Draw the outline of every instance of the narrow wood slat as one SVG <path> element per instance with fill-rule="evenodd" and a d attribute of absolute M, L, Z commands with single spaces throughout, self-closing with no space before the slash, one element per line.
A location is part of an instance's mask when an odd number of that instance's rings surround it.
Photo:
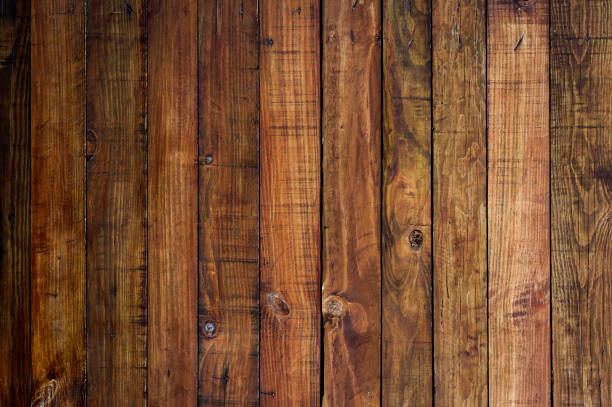
<path fill-rule="evenodd" d="M 324 321 L 324 361 L 323 406 L 380 406 L 380 249 L 381 111 L 381 13 L 379 0 L 358 2 L 323 1 L 323 44 L 322 67 L 323 97 L 323 216 L 322 308 Z"/>
<path fill-rule="evenodd" d="M 432 299 L 431 295 L 432 271 L 431 168 L 431 34 L 430 22 L 431 0 L 416 0 L 408 2 L 397 0 L 386 0 L 383 4 L 383 142 L 382 273 L 382 401 L 384 406 L 429 406 L 433 404 L 432 349 Z"/>
<path fill-rule="evenodd" d="M 435 404 L 441 406 L 487 406 L 487 386 L 487 190 L 486 155 L 486 0 L 454 1 L 433 1 L 433 4 L 433 142 L 433 223 L 434 271 L 433 294 Z"/>
<path fill-rule="evenodd" d="M 148 8 L 148 151 L 148 373 L 147 393 L 149 406 L 196 406 L 197 399 L 197 199 L 197 3 L 190 1 L 149 0 Z"/>
<path fill-rule="evenodd" d="M 489 149 L 488 186 L 489 296 L 489 376 L 491 405 L 517 405 L 546 406 L 550 404 L 550 277 L 549 244 L 549 163 L 548 4 L 547 0 L 512 2 L 505 0 L 490 0 L 488 6 L 488 145 Z"/>
<path fill-rule="evenodd" d="M 24 0 L 4 1 L 0 16 L 0 110 L 0 186 L 0 325 L 4 333 L 0 336 L 0 405 L 29 406 L 30 362 L 30 324 L 29 315 L 30 277 L 30 73 L 30 3 Z"/>
<path fill-rule="evenodd" d="M 32 405 L 85 406 L 85 202 L 85 27 L 83 2 L 64 0 L 32 1 L 31 119 L 32 140 L 31 145 L 32 173 L 31 196 L 31 275 Z"/>
<path fill-rule="evenodd" d="M 262 406 L 317 406 L 320 402 L 320 221 L 319 217 L 320 191 L 320 45 L 319 38 L 320 12 L 318 0 L 289 0 L 281 2 L 264 0 L 260 2 L 261 18 L 261 201 L 261 332 L 260 385 Z"/>
<path fill-rule="evenodd" d="M 104 406 L 119 405 L 144 406 L 146 402 L 147 352 L 146 242 L 146 20 L 144 1 L 133 1 L 128 4 L 123 0 L 90 0 L 87 4 L 87 135 L 86 193 L 87 231 L 87 397 L 89 406 Z"/>
<path fill-rule="evenodd" d="M 610 309 L 612 290 L 612 167 L 612 27 L 612 2 L 605 0 L 590 1 L 573 0 L 568 2 L 551 2 L 551 172 L 552 192 L 551 213 L 552 229 L 553 373 L 554 378 L 553 401 L 556 406 L 612 406 L 612 313 Z"/>
<path fill-rule="evenodd" d="M 199 145 L 199 214 L 201 225 L 199 231 L 199 385 L 198 396 L 200 405 L 259 405 L 259 393 L 259 152 L 258 145 L 259 113 L 259 41 L 257 0 L 234 0 L 223 2 L 200 0 L 199 5 L 199 112 L 200 122 Z"/>

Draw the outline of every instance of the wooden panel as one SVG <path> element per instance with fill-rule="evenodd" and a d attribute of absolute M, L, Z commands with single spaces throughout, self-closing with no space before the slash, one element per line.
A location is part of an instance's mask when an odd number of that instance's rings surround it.
<path fill-rule="evenodd" d="M 260 385 L 262 406 L 317 406 L 320 402 L 319 390 L 320 348 L 320 206 L 320 41 L 319 37 L 320 13 L 318 0 L 289 0 L 281 2 L 264 0 L 260 2 L 261 18 L 261 216 L 261 332 Z"/>
<path fill-rule="evenodd" d="M 0 246 L 0 323 L 3 333 L 0 337 L 0 405 L 29 406 L 30 356 L 29 316 L 30 278 L 30 70 L 30 5 L 28 1 L 15 0 L 3 3 L 0 15 L 0 172 Z"/>
<path fill-rule="evenodd" d="M 383 55 L 383 154 L 382 261 L 382 393 L 382 404 L 386 406 L 429 406 L 433 404 L 432 361 L 432 301 L 431 292 L 432 274 L 431 179 L 431 31 L 430 24 L 431 0 L 404 1 L 400 0 L 386 0 L 383 5 L 383 30 L 384 34 Z"/>
<path fill-rule="evenodd" d="M 433 3 L 433 128 L 433 162 L 434 280 L 433 284 L 434 312 L 434 352 L 435 404 L 441 406 L 487 406 L 487 199 L 486 146 L 486 0 L 454 1 L 435 1 Z"/>
<path fill-rule="evenodd" d="M 380 1 L 367 0 L 359 2 L 324 1 L 322 74 L 323 92 L 323 250 L 322 308 L 324 321 L 324 361 L 323 406 L 379 406 L 380 402 L 380 257 L 381 102 Z"/>
<path fill-rule="evenodd" d="M 197 20 L 196 3 L 191 1 L 150 0 L 148 6 L 149 51 L 148 56 L 148 227 L 148 404 L 152 406 L 195 406 L 197 402 L 197 227 Z"/>
<path fill-rule="evenodd" d="M 32 2 L 32 76 L 31 115 L 32 119 L 31 250 L 31 272 L 32 405 L 81 406 L 85 404 L 85 197 L 85 39 L 83 2 L 65 0 L 37 1 Z"/>
<path fill-rule="evenodd" d="M 89 0 L 87 6 L 87 198 L 87 397 L 89 406 L 103 406 L 118 405 L 143 406 L 146 401 L 147 332 L 146 261 L 146 18 L 142 1 L 134 1 L 128 4 L 123 0 Z"/>
<path fill-rule="evenodd" d="M 488 172 L 489 310 L 489 376 L 491 405 L 515 405 L 546 406 L 550 404 L 550 317 L 549 200 L 549 98 L 548 75 L 548 4 L 547 0 L 514 2 L 503 0 L 490 0 L 488 10 L 488 127 L 489 165 Z"/>
<path fill-rule="evenodd" d="M 612 128 L 612 4 L 609 0 L 585 1 L 551 2 L 551 105 L 552 259 L 554 403 L 558 406 L 578 405 L 599 406 L 612 405 L 612 314 L 610 310 L 612 288 Z"/>
<path fill-rule="evenodd" d="M 235 0 L 223 2 L 200 0 L 199 5 L 199 87 L 200 91 L 199 178 L 200 249 L 199 280 L 199 405 L 259 405 L 259 392 L 259 157 L 258 146 L 259 114 L 259 89 L 258 72 L 259 56 L 257 0 Z"/>

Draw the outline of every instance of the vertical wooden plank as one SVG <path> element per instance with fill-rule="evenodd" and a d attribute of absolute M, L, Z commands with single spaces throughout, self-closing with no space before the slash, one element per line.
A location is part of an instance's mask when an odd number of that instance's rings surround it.
<path fill-rule="evenodd" d="M 381 104 L 380 1 L 367 0 L 362 2 L 323 1 L 323 42 L 322 71 L 323 93 L 323 244 L 322 308 L 324 321 L 324 361 L 323 406 L 380 406 L 380 254 Z"/>
<path fill-rule="evenodd" d="M 416 0 L 408 2 L 400 0 L 385 0 L 383 4 L 383 140 L 382 273 L 382 365 L 382 400 L 384 406 L 429 406 L 433 404 L 432 363 L 432 299 L 431 294 L 432 270 L 431 167 L 431 34 L 430 22 L 431 0 Z"/>
<path fill-rule="evenodd" d="M 196 406 L 197 399 L 197 181 L 197 2 L 187 1 L 149 0 L 148 29 L 149 37 L 148 70 L 148 235 L 148 404 L 152 406 L 178 405 L 183 406 Z"/>
<path fill-rule="evenodd" d="M 487 387 L 487 193 L 486 154 L 486 0 L 452 1 L 434 0 L 432 20 L 433 78 L 433 219 L 434 225 L 433 240 L 434 358 L 435 404 L 441 406 L 486 406 L 488 402 Z"/>
<path fill-rule="evenodd" d="M 85 52 L 84 3 L 65 0 L 34 0 L 32 4 L 31 78 L 32 82 L 31 109 L 32 150 L 31 219 L 31 274 L 32 396 L 32 405 L 81 406 L 85 405 L 85 196 Z"/>
<path fill-rule="evenodd" d="M 281 2 L 265 0 L 260 2 L 261 18 L 261 152 L 261 292 L 261 346 L 260 369 L 261 406 L 316 406 L 320 404 L 320 280 L 320 78 L 320 43 L 319 36 L 320 12 L 318 0 L 289 0 Z"/>
<path fill-rule="evenodd" d="M 259 405 L 259 151 L 258 147 L 259 117 L 259 32 L 257 0 L 234 0 L 223 2 L 199 0 L 199 113 L 200 121 L 199 144 L 199 216 L 201 225 L 199 232 L 199 389 L 199 405 Z"/>
<path fill-rule="evenodd" d="M 105 0 L 89 0 L 87 4 L 87 197 L 87 358 L 88 406 L 128 405 L 143 406 L 146 401 L 146 337 L 147 333 L 146 292 L 146 19 L 143 1 Z"/>
<path fill-rule="evenodd" d="M 552 190 L 551 215 L 552 227 L 553 371 L 554 379 L 553 400 L 556 406 L 580 405 L 597 406 L 612 406 L 612 314 L 610 309 L 612 289 L 612 142 L 612 3 L 608 0 L 585 1 L 551 2 L 551 174 Z"/>
<path fill-rule="evenodd" d="M 0 405 L 30 405 L 29 393 L 30 375 L 30 322 L 29 318 L 30 276 L 30 72 L 30 3 L 25 0 L 4 1 L 0 14 L 0 174 L 0 270 L 0 324 L 4 332 L 0 337 Z"/>
<path fill-rule="evenodd" d="M 489 301 L 489 376 L 491 405 L 515 405 L 546 406 L 550 404 L 550 331 L 549 186 L 549 169 L 548 0 L 524 1 L 490 0 L 488 6 L 488 140 L 489 154 L 488 181 Z"/>

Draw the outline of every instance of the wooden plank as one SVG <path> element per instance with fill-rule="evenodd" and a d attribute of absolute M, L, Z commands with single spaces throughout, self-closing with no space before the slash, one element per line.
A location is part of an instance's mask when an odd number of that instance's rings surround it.
<path fill-rule="evenodd" d="M 258 147 L 259 115 L 259 32 L 257 0 L 234 0 L 222 2 L 200 0 L 199 5 L 199 114 L 200 122 L 199 145 L 199 214 L 201 225 L 199 232 L 199 385 L 198 396 L 200 405 L 259 405 L 259 151 Z"/>
<path fill-rule="evenodd" d="M 261 328 L 260 385 L 262 406 L 317 406 L 320 402 L 320 275 L 320 85 L 320 41 L 319 36 L 320 12 L 318 0 L 289 0 L 281 2 L 266 0 L 260 2 L 261 18 L 261 161 L 261 269 L 260 273 Z"/>
<path fill-rule="evenodd" d="M 323 406 L 380 406 L 380 277 L 380 243 L 381 119 L 381 13 L 379 1 L 366 0 L 358 3 L 329 1 L 323 2 L 323 45 L 322 68 L 323 94 L 323 206 L 322 308 L 324 321 L 324 361 Z"/>
<path fill-rule="evenodd" d="M 4 332 L 0 337 L 0 405 L 30 405 L 29 391 L 30 373 L 30 322 L 29 318 L 30 278 L 30 74 L 30 1 L 13 0 L 4 3 L 0 13 L 0 172 L 0 256 L 0 324 Z"/>
<path fill-rule="evenodd" d="M 146 402 L 147 353 L 146 245 L 146 19 L 143 1 L 126 2 L 122 0 L 90 0 L 87 4 L 87 198 L 87 380 L 88 386 L 87 397 L 89 406 L 103 406 L 118 405 L 143 406 Z"/>
<path fill-rule="evenodd" d="M 490 0 L 488 6 L 488 145 L 489 149 L 488 186 L 489 296 L 489 392 L 491 405 L 517 405 L 550 406 L 550 343 L 549 172 L 548 0 L 512 2 L 505 0 Z"/>
<path fill-rule="evenodd" d="M 32 405 L 84 406 L 85 402 L 85 179 L 85 52 L 84 3 L 65 0 L 34 1 L 32 5 L 31 80 L 32 86 L 31 103 L 32 155 L 31 214 L 31 308 L 32 362 Z"/>
<path fill-rule="evenodd" d="M 151 0 L 148 4 L 148 70 L 148 230 L 148 404 L 152 406 L 195 406 L 197 402 L 197 294 L 197 228 L 198 222 L 197 203 L 197 3 L 190 1 Z"/>
<path fill-rule="evenodd" d="M 552 187 L 551 218 L 553 322 L 553 372 L 554 378 L 553 399 L 556 406 L 582 405 L 597 406 L 612 405 L 612 314 L 610 310 L 610 296 L 612 290 L 612 227 L 610 215 L 612 211 L 612 60 L 612 4 L 609 0 L 589 1 L 574 0 L 570 2 L 551 2 L 551 177 Z"/>
<path fill-rule="evenodd" d="M 486 0 L 454 1 L 433 1 L 433 29 L 432 33 L 433 65 L 433 220 L 434 224 L 433 243 L 434 355 L 435 404 L 441 406 L 486 406 L 488 402 L 487 385 L 487 202 L 486 135 Z"/>
<path fill-rule="evenodd" d="M 431 32 L 430 24 L 431 0 L 416 0 L 409 2 L 398 0 L 386 0 L 383 4 L 383 135 L 382 272 L 382 404 L 386 406 L 429 406 L 433 404 L 432 361 L 432 299 L 431 294 L 432 272 L 431 167 Z"/>

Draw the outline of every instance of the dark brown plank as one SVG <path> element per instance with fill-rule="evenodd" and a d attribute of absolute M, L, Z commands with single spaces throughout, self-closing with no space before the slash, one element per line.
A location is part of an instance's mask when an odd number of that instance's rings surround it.
<path fill-rule="evenodd" d="M 458 1 L 433 1 L 432 29 L 433 69 L 433 223 L 433 257 L 434 271 L 433 294 L 435 404 L 439 406 L 486 406 L 488 402 L 487 385 L 487 188 L 486 159 L 486 0 Z"/>
<path fill-rule="evenodd" d="M 612 406 L 612 313 L 610 308 L 612 288 L 612 3 L 608 0 L 573 0 L 565 2 L 551 2 L 551 179 L 552 185 L 551 218 L 553 322 L 553 371 L 554 379 L 553 398 L 555 406 Z"/>
<path fill-rule="evenodd" d="M 34 1 L 32 5 L 31 79 L 32 83 L 31 106 L 32 129 L 31 156 L 32 162 L 31 207 L 31 275 L 32 406 L 85 406 L 85 150 L 85 31 L 83 2 L 64 0 Z"/>
<path fill-rule="evenodd" d="M 431 293 L 432 271 L 431 166 L 431 33 L 430 22 L 431 0 L 386 0 L 383 4 L 383 104 L 383 169 L 382 248 L 382 339 L 382 401 L 384 406 L 429 406 L 433 404 L 432 365 L 432 300 Z"/>
<path fill-rule="evenodd" d="M 201 225 L 199 231 L 199 387 L 199 405 L 259 405 L 259 155 L 258 146 L 259 114 L 259 32 L 257 0 L 234 0 L 222 2 L 199 0 L 199 114 L 200 122 L 199 145 L 199 214 Z"/>
<path fill-rule="evenodd" d="M 0 325 L 4 332 L 0 337 L 0 405 L 29 406 L 30 360 L 30 322 L 29 318 L 30 274 L 30 68 L 30 1 L 15 0 L 3 2 L 3 7 L 0 11 L 0 175 L 0 250 Z"/>
<path fill-rule="evenodd" d="M 89 406 L 104 406 L 119 405 L 142 406 L 146 403 L 147 354 L 146 349 L 147 330 L 146 267 L 146 21 L 144 2 L 138 0 L 127 3 L 123 0 L 90 0 L 87 4 L 87 161 L 86 169 L 87 191 L 87 380 L 88 386 L 87 397 Z"/>
<path fill-rule="evenodd" d="M 488 4 L 488 158 L 488 244 L 489 266 L 489 392 L 491 405 L 534 406 L 550 406 L 550 346 L 549 165 L 548 0 L 524 1 L 490 0 Z"/>
<path fill-rule="evenodd" d="M 198 222 L 197 203 L 197 2 L 187 1 L 149 0 L 148 8 L 148 136 L 148 373 L 147 393 L 149 406 L 195 406 L 197 402 L 197 229 Z"/>
<path fill-rule="evenodd" d="M 289 0 L 281 2 L 264 0 L 260 2 L 261 22 L 261 234 L 261 332 L 260 385 L 262 406 L 317 406 L 320 402 L 320 209 L 320 43 L 319 38 L 320 12 L 318 0 Z"/>
<path fill-rule="evenodd" d="M 323 54 L 322 59 L 323 107 L 323 217 L 322 307 L 324 322 L 324 361 L 323 406 L 380 406 L 380 253 L 381 107 L 381 59 L 380 46 L 381 14 L 379 1 L 367 0 L 359 3 L 328 1 L 323 2 Z"/>

